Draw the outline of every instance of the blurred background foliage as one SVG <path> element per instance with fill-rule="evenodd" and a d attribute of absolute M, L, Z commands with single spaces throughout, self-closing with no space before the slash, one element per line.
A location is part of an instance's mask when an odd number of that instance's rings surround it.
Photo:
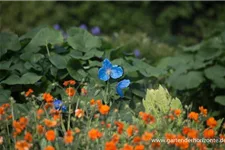
<path fill-rule="evenodd" d="M 0 23 L 1 31 L 11 31 L 18 34 L 22 34 L 36 26 L 44 24 L 50 25 L 59 24 L 64 29 L 73 26 L 78 26 L 81 24 L 85 24 L 89 26 L 99 26 L 104 34 L 109 34 L 123 30 L 124 32 L 129 33 L 143 32 L 152 37 L 161 41 L 165 41 L 171 44 L 181 43 L 187 45 L 193 44 L 198 42 L 207 36 L 208 30 L 213 28 L 218 23 L 225 19 L 225 2 L 148 2 L 73 2 L 36 2 L 32 2 L 1 2 L 1 6 L 0 10 L 1 14 Z"/>

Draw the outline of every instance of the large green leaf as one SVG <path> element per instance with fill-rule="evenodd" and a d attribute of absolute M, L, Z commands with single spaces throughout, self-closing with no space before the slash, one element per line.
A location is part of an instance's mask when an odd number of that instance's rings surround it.
<path fill-rule="evenodd" d="M 58 54 L 54 54 L 52 53 L 49 58 L 49 59 L 54 66 L 59 69 L 62 69 L 66 68 L 68 60 L 66 57 L 67 56 L 63 56 Z"/>
<path fill-rule="evenodd" d="M 175 73 L 170 76 L 167 81 L 167 83 L 173 87 L 174 88 L 178 90 L 182 90 L 195 88 L 199 86 L 204 80 L 204 78 L 202 72 L 196 71 L 191 71 L 189 72 L 185 74 L 185 73 L 178 74 L 180 73 Z"/>
<path fill-rule="evenodd" d="M 5 90 L 0 88 L 0 106 L 5 103 L 9 103 L 9 98 L 11 94 L 11 91 L 9 90 Z"/>
<path fill-rule="evenodd" d="M 53 44 L 51 45 L 59 44 L 63 43 L 63 37 L 60 31 L 55 31 L 57 30 L 52 29 L 45 27 L 47 28 L 44 28 L 40 29 L 37 33 L 32 39 L 30 42 L 24 49 L 25 52 L 38 52 L 40 50 L 40 46 L 46 46 L 48 44 Z"/>
<path fill-rule="evenodd" d="M 225 68 L 223 66 L 219 65 L 215 65 L 213 66 L 208 68 L 204 70 L 205 76 L 209 79 L 213 81 L 219 88 L 225 88 L 225 77 L 224 79 L 225 73 Z"/>
<path fill-rule="evenodd" d="M 7 60 L 9 61 L 1 61 L 0 64 L 0 70 L 9 70 L 10 66 L 12 62 L 12 60 Z"/>
<path fill-rule="evenodd" d="M 216 102 L 224 106 L 225 106 L 225 96 L 218 96 L 215 98 L 215 102 Z"/>
<path fill-rule="evenodd" d="M 10 76 L 5 80 L 0 83 L 2 83 L 10 85 L 21 84 L 33 84 L 42 78 L 40 77 L 42 76 L 38 76 L 38 75 L 34 73 L 29 72 L 25 74 L 21 77 L 18 77 L 20 76 L 14 74 Z"/>
<path fill-rule="evenodd" d="M 80 81 L 84 78 L 85 78 L 87 74 L 83 69 L 83 67 L 81 63 L 79 63 L 81 62 L 75 59 L 71 59 L 68 63 L 67 65 L 67 69 L 70 75 L 76 80 Z"/>
<path fill-rule="evenodd" d="M 70 35 L 67 40 L 68 43 L 73 49 L 85 52 L 92 50 L 90 49 L 100 48 L 101 46 L 101 40 L 97 37 L 92 35 L 86 31 L 82 29 L 75 28 L 71 28 L 68 32 L 69 36 Z"/>
<path fill-rule="evenodd" d="M 0 33 L 0 59 L 6 52 L 7 54 L 7 50 L 18 51 L 21 47 L 18 36 L 14 34 L 10 33 L 6 33 L 2 32 L 4 33 Z"/>

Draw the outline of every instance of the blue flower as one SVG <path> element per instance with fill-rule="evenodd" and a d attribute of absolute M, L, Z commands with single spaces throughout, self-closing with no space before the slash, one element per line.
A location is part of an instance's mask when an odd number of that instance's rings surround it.
<path fill-rule="evenodd" d="M 97 26 L 96 26 L 91 29 L 91 33 L 94 35 L 99 35 L 101 32 L 100 28 Z"/>
<path fill-rule="evenodd" d="M 102 67 L 99 69 L 98 74 L 99 79 L 105 81 L 109 80 L 110 77 L 114 79 L 116 79 L 122 76 L 123 74 L 123 69 L 120 67 L 116 65 L 112 65 L 110 61 L 107 59 L 106 58 L 103 62 Z"/>
<path fill-rule="evenodd" d="M 56 100 L 53 102 L 55 109 L 59 110 L 61 108 L 64 113 L 67 109 L 65 105 L 64 106 L 62 101 L 57 99 L 58 100 Z"/>
<path fill-rule="evenodd" d="M 125 79 L 121 81 L 117 84 L 116 89 L 117 92 L 119 96 L 120 94 L 120 97 L 123 97 L 124 95 L 122 89 L 123 89 L 129 86 L 130 82 L 130 80 L 126 79 Z"/>
<path fill-rule="evenodd" d="M 85 24 L 81 24 L 79 27 L 82 29 L 87 30 L 88 29 L 86 25 Z"/>
<path fill-rule="evenodd" d="M 62 111 L 65 112 L 67 111 L 67 108 L 64 104 L 62 107 Z"/>
<path fill-rule="evenodd" d="M 53 27 L 55 30 L 60 30 L 61 28 L 59 24 L 54 24 Z"/>
<path fill-rule="evenodd" d="M 135 57 L 139 57 L 141 54 L 140 55 L 140 50 L 136 49 L 135 48 L 134 53 Z"/>

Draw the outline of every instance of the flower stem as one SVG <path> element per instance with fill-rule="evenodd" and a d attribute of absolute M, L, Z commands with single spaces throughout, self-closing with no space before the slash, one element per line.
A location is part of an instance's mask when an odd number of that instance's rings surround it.
<path fill-rule="evenodd" d="M 69 96 L 69 108 L 68 112 L 69 110 L 68 115 L 67 126 L 67 130 L 71 129 L 70 128 L 70 119 L 71 115 L 70 117 L 71 113 L 71 101 Z"/>

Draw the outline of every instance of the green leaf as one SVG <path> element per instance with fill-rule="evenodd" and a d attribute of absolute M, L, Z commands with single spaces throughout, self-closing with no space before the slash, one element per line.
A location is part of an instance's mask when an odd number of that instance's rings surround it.
<path fill-rule="evenodd" d="M 80 61 L 73 59 L 72 59 L 68 62 L 67 67 L 67 69 L 71 77 L 72 76 L 75 80 L 80 81 L 84 78 L 86 77 L 87 73 L 84 72 L 82 64 L 81 65 Z"/>
<path fill-rule="evenodd" d="M 68 60 L 66 59 L 67 58 L 61 55 L 57 54 L 50 53 L 52 54 L 50 55 L 49 59 L 54 66 L 59 69 L 63 69 L 66 68 Z"/>
<path fill-rule="evenodd" d="M 173 87 L 174 88 L 178 90 L 182 90 L 195 88 L 199 86 L 204 80 L 204 78 L 202 72 L 195 71 L 191 71 L 185 74 L 183 73 L 180 73 L 182 74 L 176 73 L 173 74 L 168 78 L 167 83 Z"/>
<path fill-rule="evenodd" d="M 9 61 L 1 61 L 0 64 L 0 70 L 9 70 L 10 68 L 10 66 L 12 62 L 12 60 L 7 60 Z"/>
<path fill-rule="evenodd" d="M 69 37 L 67 39 L 68 44 L 74 49 L 77 50 L 85 52 L 92 50 L 90 49 L 100 48 L 101 46 L 101 39 L 100 41 L 99 37 L 94 36 L 89 33 L 85 30 L 76 28 L 72 28 L 67 32 L 69 33 Z"/>
<path fill-rule="evenodd" d="M 15 103 L 13 107 L 14 109 L 14 118 L 17 119 L 21 117 L 21 116 L 25 116 L 29 114 L 32 107 L 32 104 L 30 103 L 22 103 L 24 104 Z"/>
<path fill-rule="evenodd" d="M 0 59 L 6 52 L 7 54 L 7 50 L 18 51 L 21 47 L 19 39 L 17 35 L 10 33 L 6 33 L 2 32 L 4 33 L 0 33 Z"/>
<path fill-rule="evenodd" d="M 57 31 L 53 29 L 47 28 L 43 28 L 37 32 L 37 33 L 32 39 L 28 45 L 24 48 L 24 52 L 38 52 L 40 50 L 40 46 L 46 46 L 48 44 L 53 44 L 51 45 L 59 44 L 63 43 L 63 37 L 60 31 Z"/>
<path fill-rule="evenodd" d="M 210 60 L 215 58 L 221 55 L 222 53 L 222 51 L 220 50 L 205 48 L 207 49 L 203 49 L 199 51 L 198 52 L 196 56 L 196 59 L 205 60 L 203 61 L 207 60 Z"/>
<path fill-rule="evenodd" d="M 5 90 L 0 88 L 0 106 L 5 103 L 9 103 L 9 98 L 11 94 L 11 91 L 9 90 Z"/>
<path fill-rule="evenodd" d="M 44 55 L 39 53 L 26 52 L 22 54 L 21 53 L 20 58 L 25 61 L 30 61 L 32 63 L 37 63 L 40 59 L 44 58 Z"/>
<path fill-rule="evenodd" d="M 10 76 L 5 80 L 0 83 L 2 83 L 10 85 L 21 84 L 33 84 L 42 78 L 40 77 L 42 76 L 39 76 L 34 73 L 29 72 L 25 74 L 21 77 L 18 77 L 20 76 L 14 74 Z"/>
<path fill-rule="evenodd" d="M 218 96 L 215 98 L 215 102 L 216 102 L 224 106 L 225 106 L 225 96 Z"/>
<path fill-rule="evenodd" d="M 82 52 L 75 50 L 71 50 L 69 55 L 73 58 L 76 59 L 81 59 L 83 56 Z"/>

